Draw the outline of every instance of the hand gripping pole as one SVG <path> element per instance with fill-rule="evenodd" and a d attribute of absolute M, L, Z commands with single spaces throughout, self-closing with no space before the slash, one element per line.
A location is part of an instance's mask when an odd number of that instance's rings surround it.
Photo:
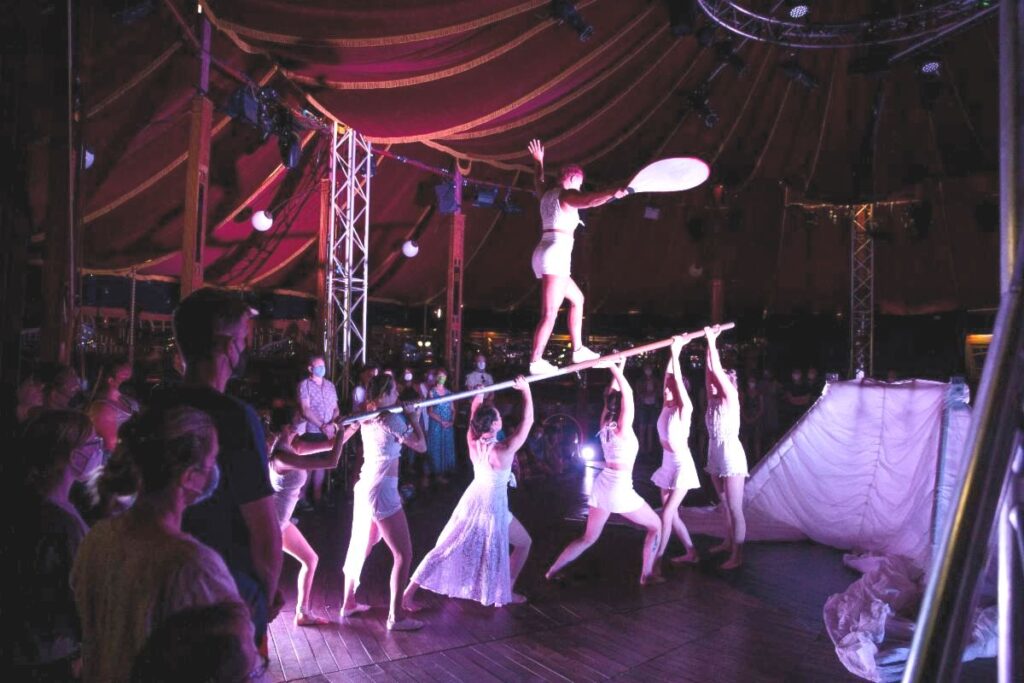
<path fill-rule="evenodd" d="M 606 355 L 599 358 L 563 367 L 552 373 L 525 376 L 526 382 L 531 383 L 590 369 L 604 362 L 615 361 L 639 355 L 670 346 L 674 337 L 669 338 Z M 473 397 L 479 394 L 491 393 L 514 387 L 514 380 L 508 380 L 488 386 L 429 399 L 425 399 L 408 403 L 413 407 L 419 409 Z M 383 408 L 347 416 L 340 421 L 342 425 L 363 421 L 370 419 L 385 413 L 399 413 L 403 411 L 402 403 Z M 704 330 L 696 332 L 683 333 L 675 336 L 686 336 L 691 340 L 704 337 Z M 735 328 L 735 323 L 725 323 L 717 326 L 722 331 Z"/>

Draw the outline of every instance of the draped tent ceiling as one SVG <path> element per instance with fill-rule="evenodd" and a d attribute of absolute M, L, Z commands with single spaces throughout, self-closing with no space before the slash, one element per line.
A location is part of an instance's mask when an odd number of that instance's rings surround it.
<path fill-rule="evenodd" d="M 758 42 L 732 43 L 747 67 L 720 69 L 715 47 L 671 35 L 666 1 L 582 0 L 576 4 L 596 33 L 581 44 L 570 27 L 552 21 L 546 0 L 387 0 L 373 3 L 331 0 L 204 0 L 200 3 L 214 27 L 213 56 L 259 83 L 273 85 L 293 108 L 344 123 L 366 135 L 379 148 L 436 166 L 450 167 L 456 157 L 469 178 L 523 188 L 511 196 L 524 210 L 516 215 L 467 205 L 465 306 L 499 309 L 538 305 L 529 259 L 539 228 L 526 143 L 533 136 L 546 141 L 548 168 L 570 161 L 582 163 L 596 184 L 621 183 L 646 162 L 665 156 L 701 156 L 713 166 L 712 182 L 685 194 L 636 196 L 590 212 L 575 255 L 575 273 L 588 280 L 596 312 L 707 310 L 713 263 L 721 263 L 728 310 L 835 311 L 845 308 L 849 289 L 849 230 L 827 212 L 785 207 L 785 197 L 819 200 L 909 196 L 928 201 L 933 209 L 927 235 L 910 234 L 904 209 L 877 209 L 876 297 L 883 311 L 902 313 L 988 306 L 996 301 L 997 234 L 979 229 L 976 207 L 996 197 L 998 154 L 995 28 L 991 20 L 942 44 L 941 93 L 931 108 L 922 107 L 917 67 L 911 60 L 882 75 L 850 75 L 847 65 L 860 54 L 846 50 L 804 51 L 794 55 L 821 85 L 810 90 L 786 78 L 778 66 L 793 55 L 782 48 Z M 190 107 L 199 69 L 196 52 L 163 1 L 136 23 L 119 23 L 100 2 L 84 6 L 81 18 L 83 136 L 97 158 L 82 180 L 85 267 L 91 272 L 137 272 L 142 276 L 178 277 Z M 330 147 L 323 134 L 305 130 L 301 165 L 290 172 L 282 167 L 277 146 L 223 111 L 238 82 L 214 68 L 209 91 L 214 107 L 205 277 L 217 285 L 315 292 L 321 179 Z M 447 252 L 447 223 L 428 200 L 437 177 L 388 156 L 380 156 L 372 183 L 371 298 L 414 305 L 443 301 Z M 711 76 L 709 102 L 721 119 L 710 129 L 690 109 L 686 95 Z M 250 212 L 269 208 L 276 214 L 272 230 L 258 234 L 249 227 Z M 418 258 L 402 258 L 399 246 L 413 236 L 422 245 Z M 714 205 L 711 186 L 725 184 L 726 208 Z M 44 220 L 46 196 L 35 193 L 37 225 Z M 196 3 L 168 0 L 189 18 Z M 661 210 L 656 221 L 642 217 L 648 204 Z M 878 104 L 877 134 L 870 136 L 871 111 Z"/>

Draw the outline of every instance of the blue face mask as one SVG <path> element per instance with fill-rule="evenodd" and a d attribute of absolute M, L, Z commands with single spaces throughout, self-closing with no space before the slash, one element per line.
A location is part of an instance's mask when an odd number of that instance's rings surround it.
<path fill-rule="evenodd" d="M 218 487 L 220 479 L 220 470 L 218 464 L 215 463 L 209 471 L 206 483 L 202 490 L 198 492 L 197 497 L 188 505 L 194 505 L 203 502 L 211 497 Z"/>
<path fill-rule="evenodd" d="M 315 376 L 320 377 L 325 377 L 326 373 L 326 367 L 322 365 L 312 366 L 312 372 Z"/>

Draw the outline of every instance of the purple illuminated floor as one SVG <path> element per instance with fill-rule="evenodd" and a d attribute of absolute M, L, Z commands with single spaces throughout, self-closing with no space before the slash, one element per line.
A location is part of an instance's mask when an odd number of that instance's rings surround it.
<path fill-rule="evenodd" d="M 545 482 L 525 482 L 510 494 L 512 508 L 535 539 L 519 588 L 531 598 L 529 604 L 495 609 L 423 593 L 432 607 L 422 615 L 428 626 L 416 633 L 390 633 L 385 630 L 387 577 L 392 562 L 382 543 L 367 562 L 360 596 L 376 608 L 366 616 L 317 628 L 292 627 L 296 562 L 286 558 L 288 608 L 271 626 L 269 681 L 346 681 L 592 681 L 608 679 L 647 681 L 857 681 L 840 664 L 822 624 L 821 609 L 826 597 L 847 587 L 858 576 L 841 565 L 841 552 L 809 543 L 750 544 L 744 568 L 731 573 L 717 571 L 713 562 L 671 573 L 666 584 L 641 589 L 637 584 L 641 533 L 623 524 L 609 524 L 599 542 L 569 570 L 569 580 L 561 586 L 545 583 L 542 572 L 565 543 L 581 530 L 581 476 Z M 341 590 L 341 563 L 349 533 L 350 503 L 300 518 L 300 527 L 321 555 L 313 604 L 336 620 Z M 422 496 L 407 505 L 416 563 L 433 543 L 465 485 L 459 482 Z M 964 680 L 995 680 L 992 660 L 966 665 Z M 638 462 L 638 490 L 651 501 L 655 492 L 640 483 L 642 467 Z M 708 547 L 710 539 L 697 537 L 698 548 Z M 673 544 L 670 555 L 681 551 Z"/>

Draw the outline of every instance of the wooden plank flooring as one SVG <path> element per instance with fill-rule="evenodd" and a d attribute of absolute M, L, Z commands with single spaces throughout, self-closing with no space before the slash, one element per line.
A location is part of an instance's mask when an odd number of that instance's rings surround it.
<path fill-rule="evenodd" d="M 388 633 L 384 626 L 390 556 L 382 543 L 373 552 L 365 568 L 359 597 L 375 607 L 369 613 L 338 623 L 337 615 L 342 585 L 341 566 L 349 532 L 350 503 L 342 501 L 334 508 L 300 517 L 299 526 L 321 557 L 314 593 L 314 605 L 335 622 L 325 627 L 296 628 L 290 607 L 270 626 L 270 662 L 265 681 L 333 682 L 338 681 L 516 681 L 689 681 L 707 683 L 742 681 L 858 681 L 841 666 L 822 624 L 821 609 L 828 595 L 845 589 L 858 576 L 842 566 L 840 551 L 808 543 L 749 544 L 745 566 L 737 572 L 720 572 L 713 561 L 671 572 L 665 584 L 643 588 L 638 585 L 641 533 L 624 523 L 610 523 L 600 541 L 571 566 L 563 583 L 544 582 L 543 572 L 565 543 L 582 530 L 580 473 L 557 480 L 524 483 L 509 495 L 513 510 L 533 536 L 533 547 L 520 586 L 531 602 L 497 609 L 422 593 L 430 608 L 421 615 L 428 626 L 414 633 Z M 407 506 L 416 562 L 431 547 L 465 485 L 462 481 L 421 496 Z M 989 660 L 965 665 L 964 681 L 995 681 L 994 664 Z M 285 576 L 289 607 L 294 605 L 296 563 L 287 558 Z M 637 473 L 637 489 L 651 502 L 657 495 Z M 712 539 L 697 537 L 698 548 L 707 548 Z M 682 550 L 670 545 L 669 556 Z"/>

